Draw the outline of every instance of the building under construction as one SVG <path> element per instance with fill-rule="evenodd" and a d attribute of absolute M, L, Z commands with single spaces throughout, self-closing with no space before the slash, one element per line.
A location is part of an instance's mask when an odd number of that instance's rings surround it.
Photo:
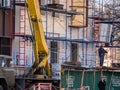
<path fill-rule="evenodd" d="M 43 25 L 45 37 L 48 47 L 49 53 L 48 61 L 50 65 L 51 74 L 52 72 L 51 78 L 58 81 L 57 85 L 49 84 L 47 82 L 41 85 L 40 82 L 31 86 L 32 87 L 24 90 L 98 90 L 98 83 L 101 76 L 104 76 L 106 81 L 106 90 L 120 90 L 120 55 L 119 57 L 120 51 L 120 22 L 120 0 L 36 0 L 39 1 L 40 9 L 42 20 L 40 21 Z M 7 55 L 12 56 L 13 63 L 16 68 L 16 77 L 26 74 L 25 73 L 33 64 L 35 58 L 33 40 L 32 36 L 31 27 L 30 16 L 28 10 L 27 0 L 2 0 L 0 3 L 0 55 Z M 100 67 L 99 55 L 98 54 L 98 48 L 102 45 L 107 52 L 105 56 L 104 62 L 102 67 Z M 46 89 L 45 87 L 49 86 L 49 89 Z"/>

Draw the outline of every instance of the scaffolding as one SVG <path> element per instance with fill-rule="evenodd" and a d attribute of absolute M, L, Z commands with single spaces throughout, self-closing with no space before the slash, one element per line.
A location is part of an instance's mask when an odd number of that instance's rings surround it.
<path fill-rule="evenodd" d="M 26 29 L 26 8 L 24 7 L 20 7 L 20 12 L 19 16 L 20 14 L 19 18 L 20 16 L 19 27 L 19 31 L 20 29 L 19 34 L 20 34 L 24 36 L 23 38 L 19 38 L 19 63 L 17 63 L 17 65 L 22 65 L 24 66 L 26 61 L 26 56 L 25 58 L 26 54 L 25 52 L 26 44 L 25 43 L 26 39 L 25 41 Z M 21 61 L 23 63 L 21 64 L 20 63 Z"/>
<path fill-rule="evenodd" d="M 82 70 L 83 72 L 83 76 L 81 80 L 82 82 L 81 86 L 83 85 L 84 75 L 84 71 L 85 69 L 89 71 L 94 69 L 94 75 L 96 70 L 98 70 L 102 74 L 102 69 L 113 71 L 117 69 L 113 67 L 120 67 L 120 56 L 119 58 L 120 50 L 119 35 L 117 36 L 113 36 L 120 31 L 119 30 L 120 21 L 119 17 L 115 17 L 115 15 L 119 16 L 116 12 L 120 10 L 114 10 L 116 9 L 114 8 L 119 6 L 119 4 L 117 5 L 113 3 L 116 0 L 62 0 L 58 2 L 47 2 L 53 0 L 46 0 L 43 4 L 41 3 L 41 13 L 43 17 L 43 21 L 42 21 L 44 25 L 46 38 L 47 42 L 50 46 L 49 46 L 51 57 L 48 59 L 51 59 L 52 73 L 53 74 L 52 78 L 59 79 L 60 79 L 61 69 L 62 65 L 64 70 Z M 18 53 L 16 59 L 18 59 L 18 62 L 15 62 L 15 66 L 23 66 L 22 71 L 21 69 L 16 70 L 19 74 L 20 75 L 24 74 L 25 70 L 23 70 L 24 68 L 30 60 L 30 58 L 29 57 L 27 62 L 27 48 L 28 42 L 26 41 L 32 38 L 31 33 L 29 36 L 27 33 L 27 20 L 26 3 L 22 0 L 23 1 L 19 0 L 11 3 L 11 7 L 9 8 L 10 12 L 10 22 L 13 22 L 13 23 L 10 23 L 10 51 L 12 55 L 12 40 L 17 37 L 18 39 L 19 45 L 18 49 L 19 47 Z M 104 65 L 107 67 L 99 68 L 98 48 L 101 44 L 105 46 L 104 48 L 108 51 L 108 53 L 105 57 L 105 60 Z M 42 87 L 51 88 L 51 84 L 47 83 L 46 84 L 48 85 L 42 85 L 38 84 L 30 87 L 34 89 Z M 19 8 L 19 19 L 17 19 L 14 15 L 15 12 L 13 7 L 17 7 L 18 6 Z M 14 25 L 11 25 L 16 22 L 14 22 L 15 17 L 18 21 L 19 23 L 17 30 L 16 28 L 17 32 L 13 32 L 14 30 Z M 0 6 L 0 9 L 4 8 Z M 39 0 L 42 2 L 44 0 Z M 95 85 L 94 88 L 95 90 Z"/>
<path fill-rule="evenodd" d="M 104 44 L 104 45 L 109 52 L 110 54 L 110 55 L 105 57 L 109 58 L 109 62 L 111 62 L 111 66 L 110 64 L 111 67 L 113 62 L 114 64 L 115 60 L 120 59 L 117 57 L 116 59 L 116 56 L 119 51 L 118 48 L 119 50 L 119 45 L 116 45 L 113 39 L 114 38 L 113 33 L 114 31 L 115 33 L 114 27 L 117 25 L 119 25 L 119 23 L 118 19 L 114 19 L 117 17 L 115 17 L 117 14 L 115 9 L 116 7 L 114 6 L 117 6 L 118 7 L 120 2 L 116 0 L 117 1 L 113 0 L 90 0 L 91 5 L 90 7 L 92 10 L 92 16 L 89 16 L 89 18 L 93 19 L 95 21 L 96 19 L 100 21 L 97 21 L 97 24 L 100 24 L 97 26 L 99 29 L 99 25 L 100 27 L 103 23 L 104 24 L 108 25 L 108 28 L 106 28 L 110 31 L 107 31 L 107 34 L 110 34 L 109 39 L 110 40 L 106 39 L 107 40 L 103 43 L 103 41 L 102 43 L 100 37 L 103 37 L 100 35 L 100 31 L 98 30 L 96 31 L 96 25 L 94 23 L 94 36 L 96 37 L 98 38 L 94 38 L 97 42 L 101 42 L 101 44 Z M 97 35 L 98 36 L 96 36 L 96 32 L 97 32 L 98 32 Z M 107 35 L 106 35 L 107 37 L 109 36 Z M 112 28 L 109 27 L 111 26 Z M 109 30 L 112 29 L 111 31 Z M 104 34 L 103 36 L 105 37 Z M 116 52 L 117 49 L 117 54 Z M 101 31 L 101 28 L 100 29 Z M 107 43 L 109 44 L 106 44 Z M 114 56 L 111 56 L 112 55 Z"/>
<path fill-rule="evenodd" d="M 113 20 L 114 9 L 112 8 L 117 7 L 120 5 L 112 5 L 114 0 L 113 1 L 107 0 L 103 1 L 105 0 L 75 0 L 67 1 L 69 0 L 53 2 L 47 2 L 50 0 L 46 0 L 41 6 L 41 13 L 44 12 L 44 17 L 47 18 L 43 21 L 45 25 L 46 38 L 49 43 L 49 41 L 48 40 L 61 42 L 65 42 L 64 45 L 65 53 L 64 51 L 65 57 L 63 61 L 68 60 L 68 61 L 71 59 L 70 56 L 66 56 L 68 55 L 68 46 L 67 48 L 68 43 L 73 43 L 82 44 L 81 46 L 82 52 L 79 56 L 78 54 L 79 59 L 84 60 L 83 63 L 87 65 L 88 65 L 88 62 L 97 62 L 92 60 L 90 61 L 88 60 L 89 54 L 88 45 L 86 44 L 92 44 L 92 43 L 97 46 L 98 46 L 101 44 L 102 44 L 106 45 L 106 43 L 110 45 L 105 47 L 108 47 L 110 52 L 112 53 L 114 53 L 110 51 L 116 51 L 111 49 L 118 48 L 119 48 L 119 45 L 115 45 L 112 43 L 111 42 L 112 28 L 101 28 L 105 25 L 108 27 L 112 27 L 114 24 L 114 27 L 118 25 L 119 25 L 119 20 Z M 19 24 L 23 23 L 23 27 L 20 25 L 19 29 L 24 31 L 22 34 L 21 31 L 18 33 L 12 34 L 12 31 L 11 34 L 11 38 L 14 36 L 20 36 L 19 43 L 23 43 L 21 44 L 19 44 L 19 55 L 19 60 L 21 56 L 22 58 L 23 56 L 22 61 L 20 61 L 24 63 L 21 65 L 25 66 L 26 64 L 26 57 L 25 52 L 26 54 L 25 47 L 26 49 L 25 41 L 26 37 L 27 37 L 25 25 L 26 21 L 25 22 L 26 17 L 24 12 L 23 14 L 25 15 L 19 17 L 22 17 L 23 19 Z M 21 10 L 19 11 L 25 12 L 25 7 L 26 3 L 23 1 L 16 1 L 11 5 L 16 5 L 20 6 Z M 64 35 L 56 35 L 60 33 L 56 33 L 56 22 L 65 30 Z M 57 20 L 56 18 L 60 16 L 58 15 L 63 15 L 65 16 L 64 21 L 65 21 L 64 26 L 59 21 L 55 21 Z M 50 27 L 49 22 L 49 16 L 47 16 L 51 13 L 52 15 L 51 19 L 52 18 L 51 22 L 53 23 Z M 48 31 L 49 27 L 51 28 L 52 32 L 48 33 L 50 32 Z M 72 31 L 76 32 L 77 35 L 75 36 Z M 113 9 L 111 9 L 111 13 L 108 9 L 109 7 Z M 21 48 L 25 48 L 22 51 L 21 53 Z M 14 25 L 10 25 L 12 29 Z M 115 59 L 112 56 L 111 60 Z M 11 14 L 10 17 L 12 15 L 12 11 L 11 10 Z M 76 19 L 81 18 L 78 20 Z M 111 57 L 112 54 L 110 54 Z M 89 34 L 92 33 L 91 35 Z M 23 45 L 22 47 L 20 46 Z M 57 53 L 59 52 L 54 52 Z M 104 31 L 105 29 L 105 33 Z"/>
<path fill-rule="evenodd" d="M 66 57 L 67 55 L 67 46 L 68 42 L 74 43 L 82 43 L 82 58 L 84 59 L 86 58 L 85 64 L 86 63 L 87 65 L 87 60 L 86 55 L 88 55 L 84 53 L 87 53 L 87 48 L 86 51 L 83 49 L 88 47 L 84 47 L 84 43 L 96 43 L 98 45 L 100 43 L 109 43 L 109 41 L 107 38 L 105 41 L 101 41 L 100 36 L 101 38 L 100 32 L 101 28 L 101 23 L 107 23 L 106 17 L 105 19 L 104 17 L 103 10 L 105 3 L 103 3 L 103 0 L 91 0 L 88 2 L 87 0 L 85 1 L 81 0 L 75 1 L 71 0 L 71 2 L 70 2 L 67 0 L 65 2 L 57 3 L 50 3 L 47 1 L 42 5 L 41 6 L 41 10 L 45 11 L 46 13 L 46 21 L 45 19 L 46 27 L 46 38 L 50 40 L 56 41 L 56 40 L 60 42 L 65 40 L 65 60 L 69 59 Z M 65 14 L 66 18 L 65 30 L 65 34 L 62 38 L 61 35 L 58 37 L 56 37 L 54 27 L 55 29 L 55 20 L 57 13 L 64 14 Z M 94 31 L 93 32 L 93 40 L 85 40 L 85 34 L 88 35 L 88 32 L 90 28 L 88 27 L 87 26 L 88 19 L 93 19 L 92 21 L 93 25 L 92 26 Z M 52 16 L 53 20 L 52 19 L 53 25 L 51 26 L 53 29 L 51 35 L 51 37 L 48 36 L 48 13 L 49 13 L 52 12 Z M 80 29 L 82 26 L 83 30 L 83 32 L 82 37 L 84 38 L 80 39 L 79 36 L 78 34 L 78 39 L 72 39 L 72 32 L 74 28 L 77 29 L 76 32 L 80 33 Z M 15 5 L 25 6 L 25 3 L 23 2 L 16 2 Z M 86 10 L 90 9 L 92 13 L 87 13 L 88 11 Z M 78 17 L 82 19 L 79 21 L 77 21 L 77 19 Z M 70 28 L 70 35 L 67 34 L 69 34 L 68 25 Z M 67 23 L 70 21 L 68 21 L 70 18 L 71 20 L 70 24 Z M 60 3 L 65 3 L 64 5 L 65 5 L 63 9 L 63 5 L 63 4 Z M 87 19 L 87 15 L 91 15 L 93 16 L 89 16 Z M 110 34 L 112 32 L 108 31 L 106 31 Z M 102 37 L 106 38 L 106 37 L 104 34 Z M 68 6 L 68 4 L 69 2 L 70 6 Z M 86 7 L 88 6 L 86 5 L 92 5 L 90 6 Z M 108 42 L 106 41 L 107 39 L 108 41 Z M 85 31 L 86 28 L 86 33 Z M 96 7 L 97 5 L 97 9 Z M 79 2 L 81 3 L 78 3 Z M 93 4 L 90 4 L 91 3 Z M 79 4 L 81 5 L 78 5 Z M 84 21 L 85 20 L 87 21 Z M 75 22 L 77 23 L 74 23 Z"/>

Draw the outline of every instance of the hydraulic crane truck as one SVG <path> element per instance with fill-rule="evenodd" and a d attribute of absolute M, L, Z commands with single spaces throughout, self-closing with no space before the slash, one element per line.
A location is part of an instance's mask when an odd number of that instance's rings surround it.
<path fill-rule="evenodd" d="M 60 80 L 53 80 L 51 77 L 51 72 L 50 67 L 48 61 L 48 56 L 49 52 L 47 44 L 45 38 L 44 31 L 42 23 L 39 0 L 26 0 L 26 4 L 25 2 L 27 8 L 29 20 L 30 20 L 31 24 L 30 23 L 31 28 L 32 36 L 34 51 L 34 59 L 35 59 L 33 64 L 30 70 L 22 76 L 20 77 L 16 77 L 15 74 L 15 67 L 11 67 L 10 69 L 10 63 L 12 59 L 9 57 L 4 56 L 6 57 L 0 56 L 1 59 L 2 57 L 2 61 L 0 58 L 1 69 L 0 67 L 0 90 L 32 90 L 28 88 L 38 83 L 43 83 L 41 84 L 48 83 L 49 83 L 54 86 L 59 87 Z M 41 89 L 44 90 L 59 90 L 59 88 L 55 89 L 52 86 L 52 89 Z M 3 67 L 1 63 L 5 64 L 3 65 Z M 29 89 L 26 89 L 27 88 Z"/>
<path fill-rule="evenodd" d="M 29 20 L 31 24 L 31 28 L 32 36 L 33 36 L 32 38 L 33 42 L 34 52 L 35 59 L 33 64 L 32 67 L 29 72 L 26 76 L 26 80 L 25 81 L 26 87 L 28 87 L 33 84 L 38 83 L 50 83 L 57 87 L 59 87 L 59 81 L 60 80 L 55 80 L 51 78 L 51 73 L 50 66 L 48 62 L 48 58 L 49 52 L 48 45 L 47 45 L 44 33 L 44 29 L 43 28 L 41 16 L 40 9 L 40 5 L 39 0 L 26 0 L 26 4 L 28 13 Z M 53 87 L 52 90 L 59 90 L 59 88 L 57 89 L 53 89 Z M 47 89 L 47 90 L 51 90 L 51 89 Z"/>
<path fill-rule="evenodd" d="M 47 78 L 47 76 L 50 76 L 50 68 L 48 62 L 48 53 L 49 53 L 47 44 L 45 38 L 44 31 L 43 27 L 42 22 L 40 11 L 40 6 L 38 0 L 26 0 L 27 3 L 28 13 L 29 18 L 32 25 L 31 25 L 32 27 L 31 28 L 33 39 L 32 37 L 33 42 L 34 52 L 35 60 L 32 66 L 32 68 L 28 75 L 29 76 L 31 74 L 39 78 Z"/>

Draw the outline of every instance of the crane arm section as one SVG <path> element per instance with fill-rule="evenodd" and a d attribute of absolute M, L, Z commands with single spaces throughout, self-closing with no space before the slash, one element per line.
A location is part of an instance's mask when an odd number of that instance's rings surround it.
<path fill-rule="evenodd" d="M 34 52 L 35 60 L 32 67 L 33 70 L 32 71 L 33 73 L 37 71 L 36 70 L 42 67 L 46 68 L 45 69 L 45 72 L 49 77 L 50 73 L 50 68 L 48 62 L 48 55 L 49 51 L 48 50 L 48 46 L 45 39 L 44 30 L 43 28 L 41 15 L 40 10 L 40 5 L 38 0 L 26 0 L 27 4 L 28 12 L 29 14 L 29 18 L 32 24 L 32 31 L 34 34 L 33 38 L 34 40 L 33 39 Z"/>

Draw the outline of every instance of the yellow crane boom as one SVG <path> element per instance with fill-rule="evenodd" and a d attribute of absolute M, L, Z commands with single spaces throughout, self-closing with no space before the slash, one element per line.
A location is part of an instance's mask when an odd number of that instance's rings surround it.
<path fill-rule="evenodd" d="M 33 73 L 37 73 L 44 74 L 44 73 L 48 75 L 49 77 L 50 75 L 50 68 L 48 62 L 48 55 L 49 53 L 48 46 L 45 39 L 44 31 L 42 23 L 41 15 L 40 10 L 40 5 L 38 0 L 26 0 L 27 4 L 28 11 L 29 15 L 29 19 L 31 20 L 32 26 L 32 32 L 34 33 L 33 36 L 33 40 L 34 52 L 35 60 L 32 66 L 32 71 Z"/>

